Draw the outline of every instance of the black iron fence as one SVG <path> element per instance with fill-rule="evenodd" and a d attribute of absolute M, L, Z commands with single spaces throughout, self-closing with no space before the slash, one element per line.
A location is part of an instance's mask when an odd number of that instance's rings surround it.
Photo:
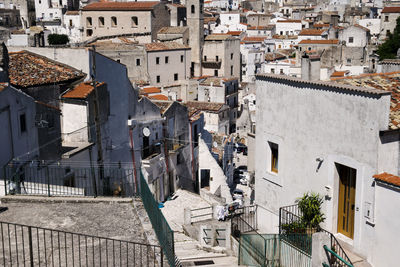
<path fill-rule="evenodd" d="M 231 220 L 231 233 L 234 238 L 239 239 L 241 234 L 246 233 L 252 232 L 256 232 L 257 228 L 257 216 L 256 214 L 257 208 L 257 205 L 247 206 L 236 209 L 232 215 Z"/>
<path fill-rule="evenodd" d="M 135 195 L 134 170 L 130 169 L 107 167 L 86 167 L 48 166 L 32 165 L 27 163 L 23 164 L 21 163 L 17 165 L 10 164 L 4 167 L 3 173 L 5 184 L 5 191 L 7 195 L 14 194 L 44 195 L 49 196 L 110 196 L 131 197 Z"/>
<path fill-rule="evenodd" d="M 0 222 L 0 265 L 5 266 L 163 266 L 163 252 L 160 246 L 151 245 L 95 236 L 74 233 L 50 229 L 10 223 L 4 222 Z"/>
<path fill-rule="evenodd" d="M 281 238 L 286 240 L 287 242 L 303 251 L 303 252 L 311 256 L 312 238 L 312 234 L 318 232 L 322 232 L 330 236 L 330 248 L 331 249 L 346 261 L 352 264 L 351 261 L 338 241 L 334 235 L 328 231 L 318 227 L 317 228 L 305 227 L 304 226 L 301 221 L 302 217 L 302 213 L 297 204 L 289 206 L 281 207 L 279 211 L 279 231 Z M 343 262 L 335 260 L 332 256 L 331 263 L 330 267 L 344 267 L 346 266 Z M 302 238 L 298 239 L 296 234 L 303 234 L 307 236 L 306 238 Z"/>

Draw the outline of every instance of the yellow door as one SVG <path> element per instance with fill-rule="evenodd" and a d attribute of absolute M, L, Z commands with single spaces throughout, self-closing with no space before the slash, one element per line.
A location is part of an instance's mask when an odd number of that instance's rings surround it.
<path fill-rule="evenodd" d="M 338 216 L 338 232 L 341 233 L 350 238 L 353 239 L 354 235 L 354 223 L 355 201 L 356 177 L 356 170 L 352 168 L 341 165 L 338 165 L 338 171 L 340 180 L 339 191 Z"/>

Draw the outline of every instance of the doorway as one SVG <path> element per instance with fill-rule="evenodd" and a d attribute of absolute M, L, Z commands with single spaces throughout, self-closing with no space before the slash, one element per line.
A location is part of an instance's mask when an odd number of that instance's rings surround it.
<path fill-rule="evenodd" d="M 354 226 L 355 204 L 356 182 L 356 170 L 352 168 L 340 164 L 336 164 L 339 176 L 339 187 L 338 210 L 338 227 L 337 225 L 338 232 L 352 239 L 354 238 Z"/>

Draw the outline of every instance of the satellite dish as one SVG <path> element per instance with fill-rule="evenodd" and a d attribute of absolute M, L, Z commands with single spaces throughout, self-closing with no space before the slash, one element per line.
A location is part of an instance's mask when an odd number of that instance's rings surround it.
<path fill-rule="evenodd" d="M 213 147 L 215 148 L 219 147 L 218 146 L 217 142 L 213 142 Z"/>
<path fill-rule="evenodd" d="M 150 129 L 148 127 L 144 127 L 142 131 L 144 136 L 149 137 L 151 132 L 150 133 Z"/>

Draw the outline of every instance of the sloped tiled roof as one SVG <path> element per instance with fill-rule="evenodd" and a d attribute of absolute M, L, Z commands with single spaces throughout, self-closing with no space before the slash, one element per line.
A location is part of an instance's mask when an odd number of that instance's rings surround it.
<path fill-rule="evenodd" d="M 149 99 L 156 100 L 160 100 L 164 101 L 169 100 L 167 96 L 160 94 L 156 95 L 154 95 L 148 96 Z"/>
<path fill-rule="evenodd" d="M 265 42 L 263 41 L 269 37 L 265 36 L 248 36 L 244 38 L 243 38 L 242 42 L 247 43 L 260 43 Z"/>
<path fill-rule="evenodd" d="M 301 23 L 301 20 L 294 20 L 288 19 L 290 20 L 278 20 L 277 23 Z"/>
<path fill-rule="evenodd" d="M 382 182 L 386 184 L 394 185 L 395 186 L 400 187 L 400 177 L 384 172 L 383 173 L 374 175 L 373 178 L 375 178 L 375 180 Z"/>
<path fill-rule="evenodd" d="M 66 82 L 71 82 L 79 79 L 85 77 L 84 73 L 67 65 L 54 61 L 42 56 L 28 51 L 17 52 L 9 53 L 9 76 L 11 84 L 17 87 L 28 87 L 51 84 L 56 84 Z"/>
<path fill-rule="evenodd" d="M 220 111 L 224 106 L 227 107 L 224 103 L 204 102 L 198 101 L 189 101 L 185 104 L 189 111 L 189 115 L 192 114 L 193 114 L 197 111 L 202 111 L 211 112 L 215 113 Z"/>
<path fill-rule="evenodd" d="M 176 42 L 152 42 L 154 43 L 149 43 L 145 44 L 145 47 L 147 51 L 156 51 L 175 50 L 190 49 L 190 47 Z"/>
<path fill-rule="evenodd" d="M 158 87 L 146 87 L 148 88 L 144 88 L 140 90 L 140 94 L 144 95 L 157 93 L 161 93 L 161 89 Z"/>
<path fill-rule="evenodd" d="M 231 40 L 235 39 L 235 38 L 228 34 L 212 34 L 207 36 L 206 36 L 205 40 L 208 41 L 220 41 Z"/>
<path fill-rule="evenodd" d="M 333 40 L 303 40 L 298 43 L 301 44 L 333 44 L 331 45 L 335 44 L 338 44 L 339 42 L 339 40 L 335 39 Z"/>
<path fill-rule="evenodd" d="M 335 73 L 334 71 L 330 77 L 332 78 L 335 77 L 335 78 L 340 77 L 344 77 L 347 73 L 348 75 L 349 71 L 335 71 Z"/>
<path fill-rule="evenodd" d="M 393 6 L 391 7 L 384 7 L 382 11 L 380 12 L 383 13 L 400 13 L 400 6 Z"/>
<path fill-rule="evenodd" d="M 165 99 L 159 99 L 151 97 L 149 97 L 155 105 L 157 105 L 160 109 L 161 114 L 162 114 L 175 102 L 171 101 L 168 101 L 168 97 L 165 96 L 167 98 Z M 164 95 L 156 95 L 159 96 L 164 96 Z"/>
<path fill-rule="evenodd" d="M 100 2 L 92 3 L 86 6 L 81 10 L 85 11 L 149 11 L 153 9 L 156 5 L 160 3 L 159 1 L 141 1 L 139 2 Z"/>
<path fill-rule="evenodd" d="M 303 35 L 310 36 L 318 36 L 322 35 L 325 31 L 326 30 L 318 29 L 304 29 L 298 34 L 301 36 L 305 36 Z"/>
<path fill-rule="evenodd" d="M 69 91 L 62 96 L 64 98 L 71 98 L 82 99 L 86 99 L 94 89 L 93 82 L 87 81 L 89 82 L 83 82 L 78 85 L 73 89 Z M 97 86 L 98 87 L 104 84 L 104 83 L 97 82 L 96 84 Z"/>
<path fill-rule="evenodd" d="M 330 79 L 338 83 L 368 89 L 376 89 L 387 92 L 391 93 L 390 119 L 389 124 L 389 129 L 394 130 L 400 129 L 400 72 L 393 72 L 389 73 L 383 73 L 365 74 L 358 76 L 350 76 L 342 78 Z"/>
<path fill-rule="evenodd" d="M 189 27 L 163 27 L 157 32 L 160 34 L 182 34 L 189 29 L 187 28 Z"/>

